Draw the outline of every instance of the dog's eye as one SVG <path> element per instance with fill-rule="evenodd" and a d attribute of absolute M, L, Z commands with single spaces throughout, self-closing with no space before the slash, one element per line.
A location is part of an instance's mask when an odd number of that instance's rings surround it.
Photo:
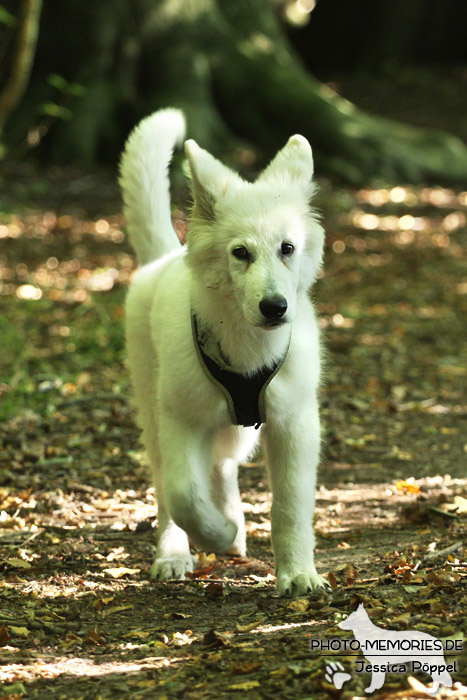
<path fill-rule="evenodd" d="M 233 249 L 232 254 L 232 255 L 238 259 L 242 260 L 246 260 L 249 258 L 249 254 L 247 250 L 244 246 L 240 246 Z"/>
<path fill-rule="evenodd" d="M 295 249 L 293 245 L 289 243 L 282 243 L 281 250 L 281 254 L 285 256 L 291 256 Z"/>

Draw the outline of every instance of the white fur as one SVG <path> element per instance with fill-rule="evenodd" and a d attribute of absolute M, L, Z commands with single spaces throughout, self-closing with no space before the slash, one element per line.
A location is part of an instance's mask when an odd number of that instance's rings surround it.
<path fill-rule="evenodd" d="M 177 248 L 177 240 L 173 233 L 169 206 L 161 206 L 161 201 L 169 202 L 169 184 L 167 174 L 174 146 L 182 142 L 185 132 L 185 121 L 183 113 L 178 110 L 169 108 L 160 111 L 141 121 L 133 131 L 126 144 L 125 155 L 121 162 L 121 180 L 124 202 L 124 210 L 131 242 L 135 249 L 140 265 L 150 262 Z"/>
<path fill-rule="evenodd" d="M 231 424 L 225 396 L 205 375 L 197 358 L 190 321 L 192 307 L 202 328 L 209 333 L 236 372 L 249 374 L 280 359 L 291 342 L 285 362 L 266 390 L 267 423 L 260 430 L 273 489 L 272 536 L 279 594 L 302 594 L 325 583 L 314 566 L 313 512 L 320 439 L 317 393 L 320 370 L 318 329 L 308 291 L 321 264 L 324 234 L 308 205 L 313 191 L 313 164 L 310 146 L 302 136 L 293 136 L 254 184 L 246 182 L 190 140 L 184 144 L 191 169 L 194 203 L 186 249 L 180 246 L 171 225 L 167 175 L 168 157 L 181 135 L 182 113 L 171 109 L 158 112 L 142 121 L 129 138 L 121 163 L 121 180 L 131 240 L 143 265 L 135 276 L 127 300 L 127 347 L 139 421 L 153 471 L 159 502 L 159 542 L 151 574 L 159 579 L 180 578 L 194 566 L 188 539 L 205 550 L 246 555 L 244 519 L 237 482 L 237 466 L 254 450 L 260 431 Z M 276 327 L 261 312 L 258 302 L 280 296 L 287 301 L 287 311 Z M 248 250 L 249 260 L 240 260 L 231 252 L 242 245 Z M 296 248 L 291 256 L 280 254 L 283 242 Z"/>

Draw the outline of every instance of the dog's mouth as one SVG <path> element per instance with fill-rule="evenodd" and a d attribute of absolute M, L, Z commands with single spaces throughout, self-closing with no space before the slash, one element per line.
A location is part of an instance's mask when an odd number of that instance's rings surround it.
<path fill-rule="evenodd" d="M 281 319 L 269 320 L 265 320 L 261 325 L 260 327 L 266 330 L 272 330 L 284 325 L 288 322 L 287 319 L 283 318 Z"/>

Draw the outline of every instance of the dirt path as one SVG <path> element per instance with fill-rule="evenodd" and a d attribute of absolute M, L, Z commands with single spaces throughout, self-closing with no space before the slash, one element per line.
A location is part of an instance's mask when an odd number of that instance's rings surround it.
<path fill-rule="evenodd" d="M 269 534 L 270 495 L 261 461 L 246 465 L 240 476 L 248 528 L 249 559 L 237 560 L 200 554 L 199 569 L 189 581 L 156 584 L 148 579 L 158 515 L 133 421 L 123 360 L 122 303 L 133 260 L 120 231 L 122 223 L 112 185 L 105 184 L 102 197 L 94 202 L 95 179 L 57 177 L 45 180 L 32 207 L 33 181 L 28 190 L 28 208 L 9 205 L 17 194 L 13 186 L 3 205 L 0 258 L 3 350 L 0 400 L 4 421 L 0 429 L 0 645 L 2 697 L 65 700 L 169 698 L 348 698 L 365 696 L 369 675 L 357 672 L 356 656 L 328 656 L 310 651 L 310 641 L 352 636 L 337 627 L 362 601 L 375 624 L 400 630 L 415 629 L 460 641 L 467 632 L 466 545 L 467 483 L 467 368 L 467 194 L 438 189 L 334 191 L 324 182 L 320 197 L 328 238 L 325 272 L 314 293 L 328 344 L 327 379 L 322 394 L 324 445 L 316 519 L 318 568 L 329 577 L 332 592 L 291 601 L 276 597 Z M 392 674 L 375 698 L 419 698 L 431 679 L 426 675 Z M 456 656 L 455 686 L 444 696 L 461 698 L 467 695 L 467 654 Z M 353 676 L 340 691 L 324 677 L 331 660 Z M 80 191 L 80 208 L 69 209 L 70 192 Z M 183 228 L 183 213 L 177 212 L 178 227 Z"/>

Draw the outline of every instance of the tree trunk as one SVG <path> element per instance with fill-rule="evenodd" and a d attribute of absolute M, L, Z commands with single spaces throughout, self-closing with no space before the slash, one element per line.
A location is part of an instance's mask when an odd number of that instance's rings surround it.
<path fill-rule="evenodd" d="M 16 44 L 11 62 L 9 77 L 0 94 L 0 134 L 2 131 L 5 123 L 11 113 L 19 103 L 26 89 L 29 80 L 36 48 L 42 0 L 23 0 L 21 8 Z"/>
<path fill-rule="evenodd" d="M 302 133 L 311 141 L 319 171 L 337 175 L 355 183 L 361 183 L 372 176 L 391 181 L 399 180 L 409 182 L 438 179 L 453 182 L 462 182 L 467 175 L 467 148 L 455 137 L 433 129 L 415 128 L 365 113 L 318 81 L 306 71 L 286 40 L 267 0 L 243 1 L 233 3 L 228 0 L 217 0 L 217 5 L 229 27 L 231 41 L 228 49 L 220 53 L 213 65 L 214 84 L 224 113 L 232 126 L 236 123 L 243 136 L 266 147 L 271 147 L 279 135 L 283 141 L 294 131 Z"/>
<path fill-rule="evenodd" d="M 269 155 L 294 132 L 303 133 L 312 143 L 318 173 L 335 175 L 354 183 L 362 183 L 371 178 L 410 182 L 438 180 L 446 183 L 464 181 L 467 176 L 467 149 L 457 138 L 435 130 L 415 128 L 366 114 L 319 82 L 305 69 L 289 43 L 279 23 L 271 0 L 124 0 L 116 4 L 111 0 L 92 3 L 88 0 L 71 0 L 73 12 L 87 34 L 78 41 L 68 36 L 71 48 L 68 54 L 66 33 L 54 55 L 51 47 L 58 14 L 60 27 L 65 28 L 68 2 L 49 0 L 43 46 L 49 50 L 39 55 L 36 85 L 51 71 L 85 84 L 88 92 L 72 107 L 73 119 L 56 126 L 51 139 L 55 160 L 92 162 L 103 156 L 115 158 L 121 149 L 125 136 L 137 120 L 154 109 L 169 105 L 179 106 L 186 111 L 190 135 L 216 154 L 230 150 L 241 139 L 254 144 Z M 76 21 L 69 24 L 69 32 L 75 32 Z"/>

